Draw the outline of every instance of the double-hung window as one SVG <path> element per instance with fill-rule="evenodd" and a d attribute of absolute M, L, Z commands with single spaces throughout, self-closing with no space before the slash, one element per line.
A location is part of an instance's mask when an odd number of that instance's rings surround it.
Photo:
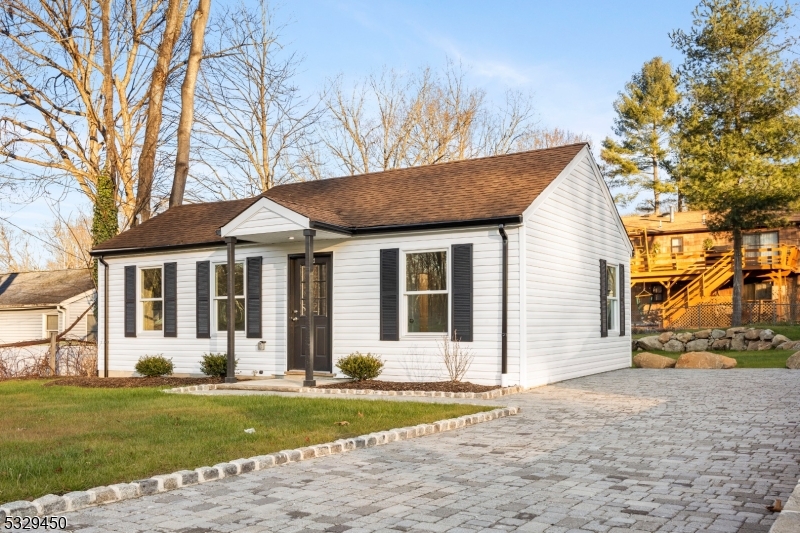
<path fill-rule="evenodd" d="M 447 253 L 444 249 L 440 251 L 410 252 L 405 254 L 404 296 L 405 301 L 406 327 L 407 333 L 446 333 L 448 329 L 448 313 L 449 305 L 447 275 Z"/>
<path fill-rule="evenodd" d="M 608 330 L 618 330 L 619 302 L 619 294 L 618 271 L 617 266 L 607 265 L 606 269 L 607 281 L 607 318 Z"/>
<path fill-rule="evenodd" d="M 140 301 L 142 321 L 142 329 L 145 331 L 163 331 L 163 271 L 161 267 L 156 268 L 142 268 L 140 271 Z"/>
<path fill-rule="evenodd" d="M 228 300 L 227 302 L 228 291 L 227 280 L 228 268 L 227 264 L 215 264 L 214 281 L 215 290 L 214 294 L 215 302 L 216 331 L 226 331 L 228 323 Z M 235 331 L 245 331 L 245 293 L 244 262 L 236 262 L 234 272 L 235 317 Z"/>

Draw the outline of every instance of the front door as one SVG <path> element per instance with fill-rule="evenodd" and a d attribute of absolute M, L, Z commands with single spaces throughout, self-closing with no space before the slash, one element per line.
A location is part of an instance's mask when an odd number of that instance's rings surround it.
<path fill-rule="evenodd" d="M 290 256 L 289 282 L 288 293 L 289 297 L 288 318 L 288 369 L 293 370 L 305 370 L 305 363 L 309 348 L 308 339 L 308 315 L 305 305 L 305 292 L 308 288 L 305 276 L 305 256 Z M 328 255 L 315 255 L 314 276 L 314 287 L 312 287 L 312 305 L 314 316 L 316 355 L 314 362 L 314 370 L 321 372 L 332 372 L 330 312 L 331 308 L 331 276 L 332 256 Z"/>

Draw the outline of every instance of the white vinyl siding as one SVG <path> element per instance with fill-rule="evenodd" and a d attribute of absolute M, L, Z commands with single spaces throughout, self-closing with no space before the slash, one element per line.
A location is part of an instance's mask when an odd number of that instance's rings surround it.
<path fill-rule="evenodd" d="M 439 353 L 440 336 L 405 338 L 399 341 L 379 341 L 379 255 L 382 248 L 398 248 L 405 250 L 450 250 L 453 243 L 473 243 L 474 279 L 474 341 L 467 344 L 476 356 L 465 380 L 492 385 L 500 380 L 501 273 L 502 241 L 495 226 L 476 229 L 380 235 L 333 241 L 315 240 L 315 251 L 333 253 L 332 302 L 332 331 L 333 365 L 339 358 L 356 351 L 380 354 L 386 363 L 382 379 L 398 380 L 447 379 Z M 197 339 L 195 329 L 195 270 L 197 261 L 225 262 L 225 247 L 170 253 L 106 258 L 110 265 L 110 375 L 130 375 L 140 355 L 161 353 L 173 359 L 176 374 L 199 374 L 199 361 L 204 352 L 226 352 L 226 335 L 213 335 L 211 339 Z M 262 256 L 262 330 L 267 349 L 258 352 L 257 344 L 260 339 L 247 339 L 244 332 L 236 332 L 237 368 L 243 376 L 281 374 L 286 371 L 287 289 L 288 255 L 304 252 L 302 239 L 283 244 L 257 244 L 236 246 L 237 262 L 249 256 Z M 125 338 L 123 328 L 123 289 L 124 267 L 128 265 L 163 263 L 168 261 L 177 261 L 177 338 L 149 337 Z M 509 373 L 519 374 L 519 291 L 517 230 L 509 228 Z"/>
<path fill-rule="evenodd" d="M 603 339 L 600 335 L 600 259 L 606 259 L 609 265 L 629 264 L 630 256 L 626 235 L 621 231 L 617 213 L 600 176 L 596 174 L 588 154 L 582 151 L 583 156 L 563 178 L 551 184 L 552 189 L 526 217 L 526 362 L 527 386 L 534 386 L 610 370 L 629 367 L 631 362 L 630 313 L 630 292 L 628 284 L 623 284 L 620 296 L 626 299 L 626 336 L 620 336 L 618 329 Z"/>

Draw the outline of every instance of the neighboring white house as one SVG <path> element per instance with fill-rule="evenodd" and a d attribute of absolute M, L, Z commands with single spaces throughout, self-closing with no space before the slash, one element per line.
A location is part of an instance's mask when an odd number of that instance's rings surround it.
<path fill-rule="evenodd" d="M 86 269 L 24 272 L 0 274 L 0 345 L 49 338 L 51 332 L 61 333 L 72 326 L 66 337 L 85 340 L 96 333 L 94 315 L 91 311 L 85 312 L 94 305 L 95 289 L 90 271 Z"/>
<path fill-rule="evenodd" d="M 304 230 L 315 229 L 314 321 L 317 341 L 315 371 L 336 373 L 336 360 L 352 352 L 380 354 L 386 363 L 382 380 L 446 380 L 439 348 L 443 338 L 457 336 L 475 357 L 465 379 L 480 384 L 517 384 L 532 386 L 630 366 L 630 297 L 627 267 L 633 250 L 614 203 L 586 143 L 557 148 L 281 186 L 250 199 L 174 207 L 92 250 L 109 265 L 100 269 L 100 348 L 108 342 L 109 375 L 132 375 L 136 361 L 143 355 L 162 354 L 173 359 L 176 374 L 198 374 L 202 353 L 226 351 L 226 238 L 235 237 L 236 353 L 239 375 L 269 377 L 304 368 L 307 313 L 302 303 Z M 108 275 L 108 337 L 103 330 L 104 276 Z M 504 350 L 503 301 L 507 309 Z"/>

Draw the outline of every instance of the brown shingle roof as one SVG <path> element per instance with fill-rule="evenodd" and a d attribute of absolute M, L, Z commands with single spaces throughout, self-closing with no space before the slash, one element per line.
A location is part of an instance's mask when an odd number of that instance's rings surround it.
<path fill-rule="evenodd" d="M 181 245 L 196 245 L 214 243 L 222 243 L 223 239 L 216 234 L 217 230 L 256 201 L 258 197 L 239 200 L 184 205 L 172 208 L 136 227 L 130 229 L 95 247 L 93 251 L 128 249 L 155 248 Z"/>
<path fill-rule="evenodd" d="M 73 269 L 71 270 L 26 272 L 0 274 L 0 308 L 49 305 L 54 305 L 95 288 L 89 269 Z"/>
<path fill-rule="evenodd" d="M 354 230 L 435 223 L 453 223 L 519 216 L 587 144 L 579 143 L 554 148 L 497 156 L 323 180 L 277 186 L 262 195 L 314 221 Z M 190 205 L 174 208 L 98 246 L 95 251 L 223 242 L 215 231 L 253 203 L 257 198 L 251 199 Z"/>

